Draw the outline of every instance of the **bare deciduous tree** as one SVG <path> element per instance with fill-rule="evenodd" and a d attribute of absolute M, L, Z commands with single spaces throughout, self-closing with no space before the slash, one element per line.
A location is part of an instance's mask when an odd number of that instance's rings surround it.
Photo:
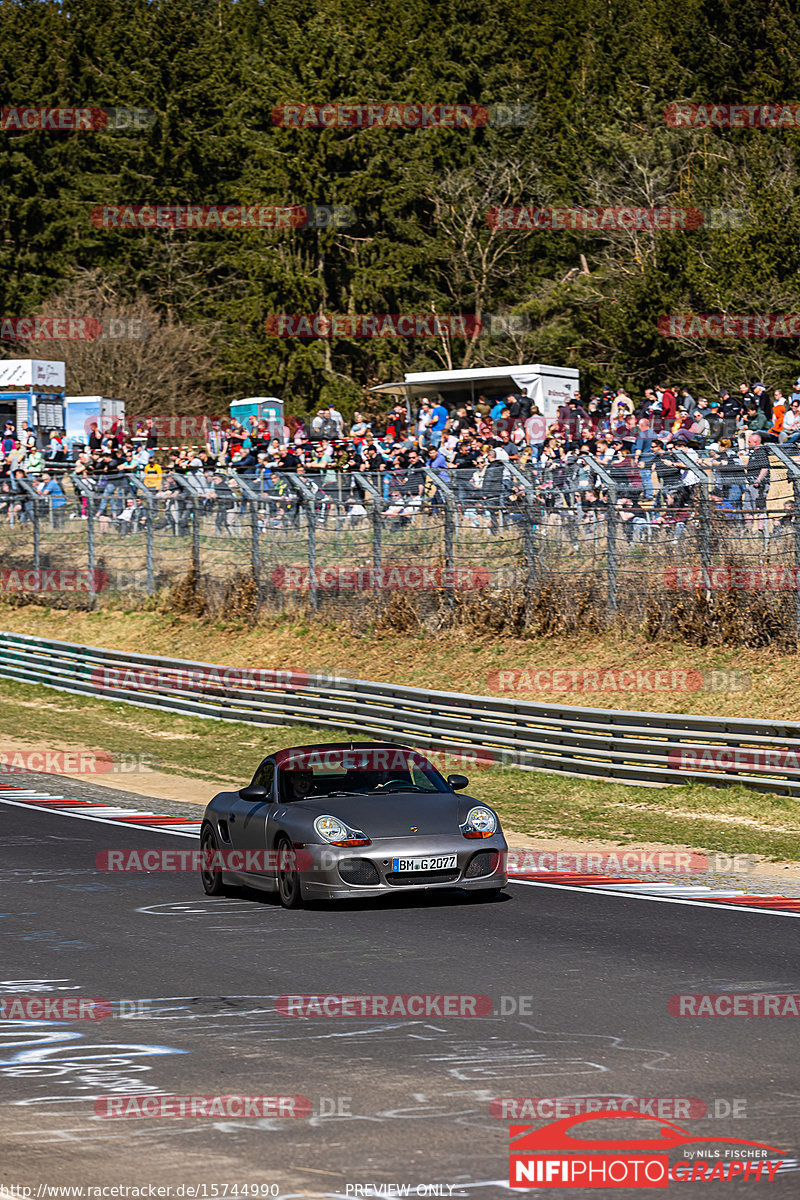
<path fill-rule="evenodd" d="M 70 321 L 74 331 L 82 321 L 85 336 L 69 340 L 7 343 L 8 356 L 49 358 L 65 361 L 67 392 L 73 395 L 100 395 L 125 400 L 128 410 L 142 414 L 153 413 L 176 414 L 202 410 L 206 403 L 206 389 L 215 361 L 208 347 L 214 330 L 208 326 L 185 326 L 170 318 L 163 318 L 142 294 L 130 300 L 122 295 L 113 282 L 97 271 L 79 272 L 68 287 L 44 303 L 36 315 L 42 318 Z"/>

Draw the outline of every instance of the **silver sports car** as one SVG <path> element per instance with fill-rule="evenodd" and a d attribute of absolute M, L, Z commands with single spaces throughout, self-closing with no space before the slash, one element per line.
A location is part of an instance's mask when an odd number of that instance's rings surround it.
<path fill-rule="evenodd" d="M 459 794 L 469 783 L 464 775 L 448 775 L 446 780 L 420 752 L 394 744 L 347 742 L 288 748 L 270 755 L 259 765 L 250 784 L 237 792 L 219 792 L 207 806 L 201 830 L 203 888 L 210 896 L 224 893 L 227 885 L 246 885 L 277 893 L 285 908 L 299 907 L 304 900 L 330 900 L 453 887 L 478 892 L 481 899 L 494 897 L 506 883 L 506 843 L 495 811 L 471 797 Z"/>

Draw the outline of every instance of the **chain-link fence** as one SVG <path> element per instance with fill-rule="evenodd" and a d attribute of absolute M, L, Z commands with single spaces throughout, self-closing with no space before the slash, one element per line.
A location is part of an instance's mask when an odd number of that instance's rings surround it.
<path fill-rule="evenodd" d="M 674 449 L 644 466 L 625 459 L 604 463 L 588 455 L 570 461 L 520 467 L 499 459 L 469 470 L 435 470 L 419 465 L 370 473 L 201 471 L 167 476 L 157 491 L 134 475 L 92 477 L 64 474 L 61 493 L 41 496 L 30 481 L 18 481 L 16 491 L 0 493 L 0 541 L 3 562 L 2 589 L 5 594 L 48 592 L 93 605 L 109 597 L 152 597 L 187 585 L 201 607 L 214 611 L 236 592 L 252 610 L 312 610 L 367 620 L 389 607 L 396 622 L 440 620 L 455 612 L 483 613 L 489 626 L 503 628 L 502 614 L 513 612 L 515 625 L 546 624 L 544 610 L 552 609 L 550 627 L 592 627 L 620 617 L 649 626 L 655 637 L 668 623 L 732 609 L 763 621 L 787 639 L 800 633 L 800 459 L 776 445 L 763 460 L 703 462 Z"/>

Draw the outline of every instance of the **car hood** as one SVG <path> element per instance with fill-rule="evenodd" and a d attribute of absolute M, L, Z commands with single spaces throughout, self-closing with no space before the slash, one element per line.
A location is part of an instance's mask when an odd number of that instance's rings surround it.
<path fill-rule="evenodd" d="M 352 828 L 363 831 L 370 839 L 410 836 L 414 826 L 421 836 L 447 834 L 458 835 L 458 825 L 463 822 L 469 809 L 478 803 L 471 798 L 451 793 L 421 793 L 396 791 L 385 796 L 381 794 L 325 797 L 316 797 L 296 803 L 313 819 L 317 816 L 326 814 L 338 817 Z"/>

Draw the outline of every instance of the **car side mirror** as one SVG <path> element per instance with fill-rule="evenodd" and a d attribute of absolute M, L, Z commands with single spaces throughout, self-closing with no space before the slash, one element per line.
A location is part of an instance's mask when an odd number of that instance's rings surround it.
<path fill-rule="evenodd" d="M 263 785 L 255 784 L 251 784 L 239 790 L 239 797 L 244 801 L 253 803 L 265 801 L 268 797 L 267 789 Z"/>
<path fill-rule="evenodd" d="M 467 787 L 469 782 L 468 777 L 460 774 L 452 774 L 447 777 L 446 781 L 453 790 L 461 790 Z"/>

